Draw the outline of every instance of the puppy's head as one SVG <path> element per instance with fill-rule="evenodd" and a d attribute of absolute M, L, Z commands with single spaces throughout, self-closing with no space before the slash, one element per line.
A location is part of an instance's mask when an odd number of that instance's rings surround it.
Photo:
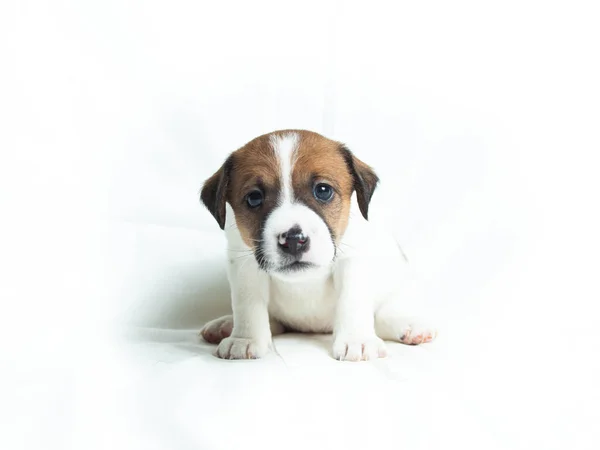
<path fill-rule="evenodd" d="M 371 168 L 358 159 L 343 145 L 315 133 L 306 131 L 287 130 L 270 133 L 256 138 L 230 155 L 221 168 L 204 183 L 200 199 L 224 229 L 227 202 L 233 209 L 237 226 L 243 240 L 253 251 L 259 266 L 264 270 L 276 275 L 293 277 L 300 273 L 322 270 L 330 266 L 336 255 L 336 244 L 347 228 L 352 193 L 356 191 L 359 208 L 363 216 L 367 219 L 369 203 L 379 179 Z"/>

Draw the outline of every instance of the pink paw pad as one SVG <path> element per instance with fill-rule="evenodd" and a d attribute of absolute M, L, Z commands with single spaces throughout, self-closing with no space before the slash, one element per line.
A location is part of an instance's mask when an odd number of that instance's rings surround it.
<path fill-rule="evenodd" d="M 417 345 L 432 342 L 437 336 L 437 332 L 433 331 L 418 332 L 413 334 L 413 330 L 409 328 L 402 334 L 399 340 L 403 343 L 409 345 Z"/>

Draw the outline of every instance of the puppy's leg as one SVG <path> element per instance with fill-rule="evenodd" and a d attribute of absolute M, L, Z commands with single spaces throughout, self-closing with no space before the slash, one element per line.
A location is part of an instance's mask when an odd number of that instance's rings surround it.
<path fill-rule="evenodd" d="M 437 337 L 437 330 L 426 323 L 418 317 L 404 315 L 399 311 L 399 307 L 392 299 L 382 304 L 375 314 L 375 327 L 377 335 L 381 338 L 385 340 L 395 341 L 410 345 L 416 345 L 431 342 Z"/>
<path fill-rule="evenodd" d="M 201 335 L 203 339 L 212 344 L 219 344 L 223 339 L 228 337 L 231 335 L 233 328 L 233 315 L 226 315 L 206 323 L 199 334 Z M 271 335 L 273 336 L 284 333 L 285 329 L 280 323 L 270 318 L 270 325 Z"/>
<path fill-rule="evenodd" d="M 340 263 L 336 271 L 334 279 L 339 295 L 334 325 L 334 333 L 333 356 L 340 360 L 356 361 L 374 359 L 387 356 L 384 343 L 375 333 L 374 324 L 373 305 L 367 284 L 360 275 L 363 270 L 357 262 L 348 260 Z"/>
<path fill-rule="evenodd" d="M 230 336 L 221 340 L 216 352 L 216 356 L 226 359 L 253 359 L 265 356 L 272 347 L 271 333 L 268 310 L 269 290 L 269 279 L 267 274 L 259 268 L 257 263 L 252 255 L 245 258 L 231 260 L 228 266 L 228 272 L 231 288 L 233 316 L 233 324 Z"/>

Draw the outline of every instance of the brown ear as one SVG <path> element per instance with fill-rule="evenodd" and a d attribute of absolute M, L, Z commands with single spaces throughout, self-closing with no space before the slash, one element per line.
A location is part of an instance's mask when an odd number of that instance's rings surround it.
<path fill-rule="evenodd" d="M 359 208 L 364 218 L 368 220 L 368 207 L 379 180 L 372 168 L 354 156 L 348 148 L 342 145 L 341 150 L 349 170 L 353 178 L 353 186 L 356 191 Z"/>
<path fill-rule="evenodd" d="M 233 166 L 233 159 L 231 155 L 216 173 L 213 174 L 204 184 L 201 191 L 201 200 L 217 221 L 221 229 L 224 229 L 226 217 L 226 207 L 227 193 L 231 171 Z"/>

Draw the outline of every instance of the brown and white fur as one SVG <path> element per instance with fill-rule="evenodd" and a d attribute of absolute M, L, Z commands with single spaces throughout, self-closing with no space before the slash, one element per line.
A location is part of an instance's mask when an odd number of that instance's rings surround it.
<path fill-rule="evenodd" d="M 367 220 L 370 201 L 379 180 L 373 170 L 355 156 L 342 144 L 312 132 L 301 130 L 283 130 L 259 136 L 232 154 L 218 171 L 205 182 L 201 194 L 202 201 L 225 231 L 228 242 L 228 273 L 231 289 L 233 315 L 221 317 L 206 324 L 200 333 L 206 341 L 219 344 L 216 355 L 228 359 L 260 358 L 272 350 L 272 336 L 287 331 L 333 333 L 333 355 L 336 359 L 356 361 L 386 356 L 384 339 L 417 345 L 435 339 L 436 331 L 403 314 L 408 303 L 400 293 L 405 262 L 399 249 L 392 239 L 372 230 Z"/>

